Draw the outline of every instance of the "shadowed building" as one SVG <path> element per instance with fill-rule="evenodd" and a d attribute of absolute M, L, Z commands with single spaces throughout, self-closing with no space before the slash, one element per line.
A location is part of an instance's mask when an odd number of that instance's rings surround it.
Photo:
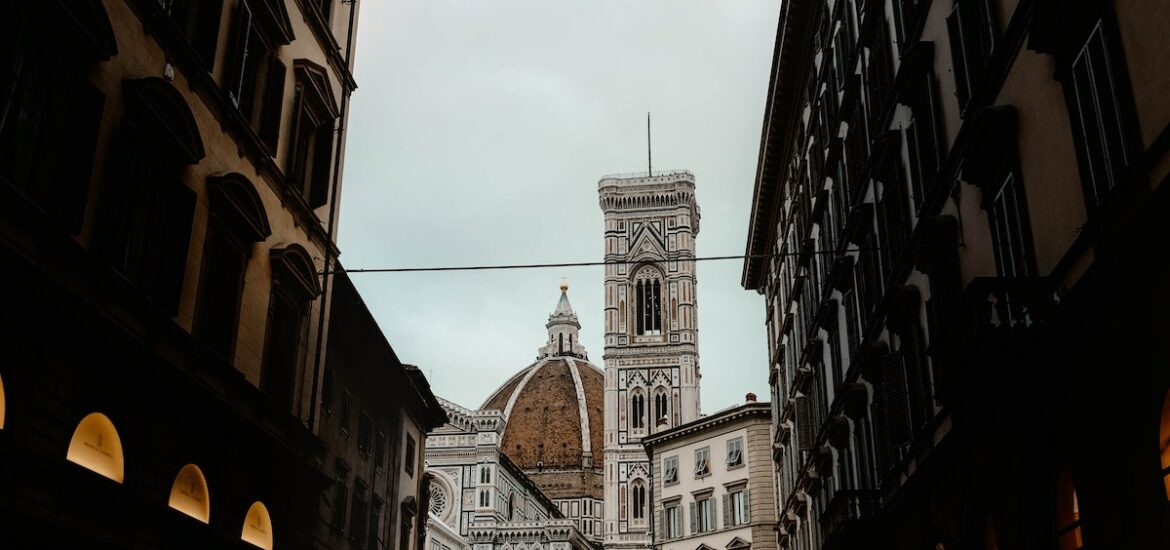
<path fill-rule="evenodd" d="M 356 86 L 349 68 L 357 4 L 338 0 L 22 0 L 8 3 L 0 25 L 0 265 L 11 296 L 0 313 L 0 464 L 0 527 L 6 544 L 21 547 L 136 548 L 312 548 L 319 501 L 330 487 L 329 473 L 318 471 L 325 453 L 316 437 L 331 277 L 348 99 Z"/>
<path fill-rule="evenodd" d="M 761 142 L 742 283 L 765 297 L 782 548 L 996 548 L 1000 549 L 1163 548 L 1170 546 L 1170 414 L 1166 311 L 1170 310 L 1165 238 L 1170 232 L 1170 78 L 1169 5 L 1158 1 L 836 0 L 827 2 L 795 0 L 783 4 Z"/>

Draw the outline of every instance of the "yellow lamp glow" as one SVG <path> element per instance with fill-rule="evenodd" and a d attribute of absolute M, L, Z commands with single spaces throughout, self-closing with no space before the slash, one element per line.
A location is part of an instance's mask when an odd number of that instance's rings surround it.
<path fill-rule="evenodd" d="M 74 432 L 67 453 L 67 460 L 119 483 L 124 482 L 124 463 L 123 450 L 118 433 L 109 418 L 100 413 L 91 413 L 81 420 Z"/>
<path fill-rule="evenodd" d="M 265 550 L 271 550 L 273 546 L 273 539 L 272 526 L 269 514 L 266 508 L 260 501 L 253 503 L 247 512 L 241 536 L 242 540 Z"/>
<path fill-rule="evenodd" d="M 189 464 L 181 468 L 174 481 L 168 503 L 170 507 L 181 512 L 206 524 L 209 523 L 210 510 L 208 489 L 205 478 L 200 469 L 195 464 Z"/>

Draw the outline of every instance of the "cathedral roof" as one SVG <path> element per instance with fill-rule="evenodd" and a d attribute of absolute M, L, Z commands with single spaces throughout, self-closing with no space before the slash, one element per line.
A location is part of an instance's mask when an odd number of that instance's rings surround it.
<path fill-rule="evenodd" d="M 501 450 L 525 471 L 554 470 L 591 470 L 602 465 L 603 402 L 604 382 L 602 371 L 589 362 L 568 356 L 554 356 L 540 360 L 516 374 L 488 397 L 480 410 L 502 410 L 506 418 Z"/>

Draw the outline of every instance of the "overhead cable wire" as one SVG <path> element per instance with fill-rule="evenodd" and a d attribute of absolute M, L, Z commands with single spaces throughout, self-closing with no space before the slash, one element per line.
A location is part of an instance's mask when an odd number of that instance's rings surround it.
<path fill-rule="evenodd" d="M 401 267 L 371 268 L 351 268 L 340 270 L 346 273 L 402 273 L 425 272 L 476 271 L 584 267 L 619 265 L 631 265 L 645 263 L 645 259 L 633 259 L 629 260 L 617 260 L 581 262 L 479 265 L 455 266 Z M 766 259 L 775 257 L 800 256 L 807 254 L 846 254 L 854 252 L 877 252 L 889 249 L 888 247 L 852 248 L 841 251 L 829 250 L 816 250 L 808 252 L 789 252 L 773 254 L 729 255 L 679 258 L 667 258 L 655 261 L 684 262 L 718 261 L 755 259 Z M 939 244 L 937 245 L 921 245 L 902 247 L 903 249 L 954 248 L 960 244 Z"/>

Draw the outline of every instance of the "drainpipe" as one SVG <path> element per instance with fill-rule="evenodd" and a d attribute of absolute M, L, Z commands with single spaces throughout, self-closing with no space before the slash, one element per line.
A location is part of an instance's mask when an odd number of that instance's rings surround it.
<path fill-rule="evenodd" d="M 648 473 L 649 471 L 649 490 L 650 516 L 649 520 L 650 530 L 651 548 L 659 548 L 655 543 L 655 518 L 657 514 L 655 513 L 654 482 L 655 479 L 654 470 L 655 461 L 652 447 L 644 445 L 646 448 L 649 464 Z"/>
<path fill-rule="evenodd" d="M 307 426 L 311 432 L 315 433 L 315 424 L 317 419 L 319 382 L 323 358 L 323 346 L 326 316 L 329 309 L 330 289 L 333 273 L 333 257 L 334 235 L 337 224 L 335 219 L 339 201 L 338 193 L 339 189 L 343 143 L 350 93 L 342 93 L 338 125 L 336 132 L 338 137 L 334 158 L 330 197 L 328 224 L 326 228 L 327 243 L 326 244 L 320 309 L 311 387 L 311 399 Z M 349 12 L 346 43 L 345 67 L 348 72 L 351 65 L 353 46 L 353 30 L 356 11 L 355 6 L 357 0 L 341 0 L 349 6 Z"/>

